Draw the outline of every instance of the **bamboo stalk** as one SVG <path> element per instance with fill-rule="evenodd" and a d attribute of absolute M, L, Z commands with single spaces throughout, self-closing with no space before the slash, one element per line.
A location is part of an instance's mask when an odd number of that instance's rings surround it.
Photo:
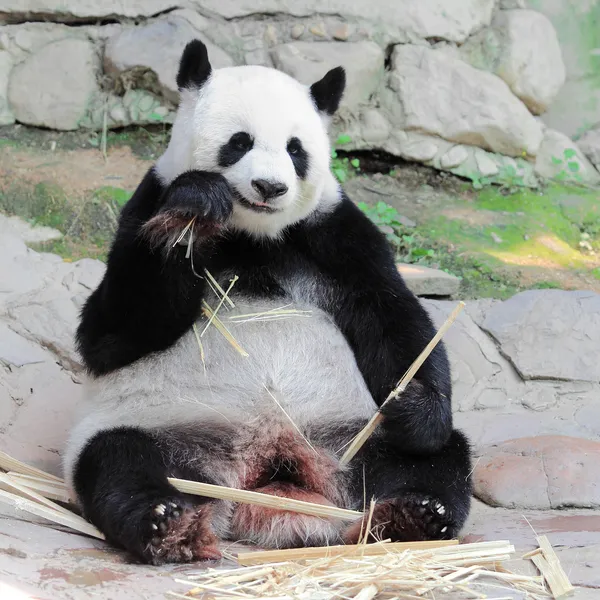
<path fill-rule="evenodd" d="M 0 502 L 11 505 L 18 510 L 22 510 L 26 512 L 75 530 L 95 538 L 105 540 L 104 536 L 92 525 L 80 517 L 74 514 L 65 514 L 56 510 L 0 489 Z"/>
<path fill-rule="evenodd" d="M 257 505 L 273 509 L 282 510 L 326 518 L 331 518 L 352 521 L 362 517 L 363 513 L 351 510 L 343 509 L 333 506 L 324 505 L 270 495 L 257 492 L 173 478 L 167 480 L 181 492 L 212 498 Z"/>
<path fill-rule="evenodd" d="M 458 545 L 458 540 L 442 540 L 436 541 L 385 543 L 343 545 L 323 547 L 297 548 L 293 549 L 250 552 L 238 554 L 236 558 L 239 564 L 243 566 L 252 566 L 262 564 L 278 563 L 282 562 L 328 558 L 343 556 L 377 556 L 392 553 L 398 553 L 408 550 L 426 550 Z"/>
<path fill-rule="evenodd" d="M 18 460 L 13 458 L 4 452 L 0 452 L 0 468 L 5 471 L 14 471 L 22 474 L 34 476 L 55 481 L 62 481 L 60 478 L 28 465 Z"/>
<path fill-rule="evenodd" d="M 344 466 L 348 464 L 372 434 L 384 418 L 380 410 L 389 402 L 398 398 L 404 391 L 418 371 L 429 355 L 437 345 L 456 319 L 465 306 L 465 303 L 461 301 L 453 311 L 445 322 L 425 348 L 413 363 L 386 399 L 378 411 L 370 420 L 354 439 L 340 460 L 340 466 Z"/>
<path fill-rule="evenodd" d="M 9 472 L 7 475 L 14 481 L 19 484 L 38 493 L 51 500 L 58 501 L 68 504 L 74 504 L 74 500 L 70 497 L 65 483 L 51 481 L 36 477 L 21 474 L 14 472 Z"/>
<path fill-rule="evenodd" d="M 39 494 L 34 490 L 22 485 L 13 478 L 4 473 L 0 473 L 0 489 L 4 489 L 6 491 L 30 500 L 67 515 L 73 515 L 73 513 L 67 509 L 53 502 L 44 496 Z"/>
<path fill-rule="evenodd" d="M 537 554 L 530 557 L 530 558 L 544 578 L 553 595 L 554 600 L 561 600 L 573 594 L 575 589 L 570 582 L 560 563 L 559 559 L 546 536 L 539 536 L 537 540 L 543 555 Z"/>

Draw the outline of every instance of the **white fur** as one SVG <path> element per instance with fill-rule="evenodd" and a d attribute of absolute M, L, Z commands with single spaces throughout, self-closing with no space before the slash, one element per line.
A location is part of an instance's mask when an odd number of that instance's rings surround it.
<path fill-rule="evenodd" d="M 249 314 L 285 306 L 293 300 L 247 302 L 234 296 L 236 308 L 227 313 L 223 307 L 221 317 L 249 357 L 242 357 L 212 325 L 201 339 L 206 357 L 204 366 L 194 332 L 189 331 L 169 350 L 140 360 L 130 366 L 88 382 L 85 403 L 81 405 L 81 420 L 72 432 L 65 454 L 65 475 L 70 482 L 74 463 L 86 442 L 99 431 L 121 425 L 151 429 L 197 422 L 199 429 L 219 423 L 233 423 L 238 428 L 243 425 L 264 435 L 264 422 L 269 419 L 289 428 L 289 422 L 268 392 L 267 387 L 274 393 L 289 416 L 298 427 L 310 429 L 311 425 L 343 422 L 349 420 L 370 418 L 377 409 L 359 370 L 353 353 L 342 334 L 328 315 L 303 303 L 296 304 L 303 310 L 313 310 L 309 317 L 296 316 L 274 321 L 255 320 L 238 324 L 228 319 L 235 314 Z M 221 473 L 223 485 L 236 485 L 235 474 Z M 310 290 L 299 279 L 296 290 Z M 202 331 L 206 323 L 198 321 L 198 331 Z"/>
<path fill-rule="evenodd" d="M 186 90 L 182 92 L 180 105 L 168 149 L 157 163 L 157 172 L 166 184 L 185 171 L 191 169 L 221 172 L 235 189 L 249 202 L 258 202 L 262 200 L 251 184 L 253 179 L 275 180 L 288 186 L 288 192 L 270 203 L 278 211 L 270 214 L 255 212 L 235 202 L 232 220 L 233 226 L 260 236 L 277 237 L 283 228 L 306 217 L 316 210 L 328 210 L 339 201 L 339 187 L 330 171 L 330 147 L 326 125 L 328 120 L 318 113 L 313 104 L 308 88 L 280 71 L 260 66 L 243 66 L 215 70 L 200 91 Z M 236 132 L 248 132 L 254 139 L 254 147 L 239 161 L 229 168 L 220 168 L 217 164 L 219 150 Z M 309 156 L 309 173 L 303 182 L 296 175 L 292 161 L 287 151 L 287 143 L 293 137 L 298 137 Z"/>

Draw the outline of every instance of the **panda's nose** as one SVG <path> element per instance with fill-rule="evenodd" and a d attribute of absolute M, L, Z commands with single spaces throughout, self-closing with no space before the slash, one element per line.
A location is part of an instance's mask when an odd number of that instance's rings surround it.
<path fill-rule="evenodd" d="M 251 183 L 252 187 L 261 195 L 264 200 L 268 200 L 285 194 L 288 190 L 288 186 L 280 182 L 261 179 L 254 179 Z"/>

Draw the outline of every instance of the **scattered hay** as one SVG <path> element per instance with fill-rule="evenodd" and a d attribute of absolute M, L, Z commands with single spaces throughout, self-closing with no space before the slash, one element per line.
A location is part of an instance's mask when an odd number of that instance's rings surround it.
<path fill-rule="evenodd" d="M 404 598 L 409 599 L 436 598 L 453 591 L 466 593 L 474 598 L 486 598 L 476 587 L 480 583 L 498 588 L 499 595 L 495 599 L 504 598 L 502 592 L 521 591 L 533 600 L 552 598 L 541 576 L 530 576 L 511 573 L 500 565 L 514 553 L 514 548 L 508 541 L 498 541 L 459 545 L 455 542 L 440 542 L 397 544 L 381 542 L 377 544 L 250 553 L 238 554 L 237 561 L 248 566 L 226 571 L 211 569 L 190 573 L 186 579 L 174 580 L 192 588 L 184 594 L 170 592 L 171 596 L 185 598 L 202 598 L 206 600 L 262 599 L 295 600 L 328 600 L 339 599 L 370 600 L 376 598 Z"/>
<path fill-rule="evenodd" d="M 242 566 L 232 570 L 209 569 L 189 574 L 187 580 L 175 580 L 192 587 L 185 595 L 170 591 L 170 596 L 188 599 L 200 597 L 207 600 L 261 599 L 296 600 L 327 600 L 351 598 L 357 600 L 397 598 L 417 600 L 452 591 L 465 592 L 476 598 L 486 597 L 472 586 L 486 583 L 502 592 L 516 590 L 524 593 L 532 600 L 554 599 L 561 600 L 575 592 L 546 536 L 537 537 L 539 548 L 523 556 L 534 563 L 541 575 L 530 576 L 513 573 L 501 565 L 516 552 L 509 541 L 499 541 L 459 544 L 457 540 L 402 543 L 381 542 L 366 544 L 369 519 L 361 543 L 354 545 L 257 552 L 248 551 L 231 558 Z M 92 537 L 104 539 L 103 534 L 87 521 L 66 507 L 75 508 L 63 479 L 30 466 L 0 451 L 0 484 L 0 502 Z M 363 517 L 364 513 L 241 490 L 170 478 L 171 483 L 183 492 L 331 518 L 353 520 Z M 374 506 L 373 501 L 368 512 L 371 516 Z M 493 600 L 500 600 L 507 596 L 498 596 Z"/>

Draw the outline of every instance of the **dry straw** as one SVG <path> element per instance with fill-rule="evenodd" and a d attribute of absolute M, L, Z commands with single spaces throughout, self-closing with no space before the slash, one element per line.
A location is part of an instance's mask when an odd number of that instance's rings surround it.
<path fill-rule="evenodd" d="M 170 592 L 171 596 L 185 598 L 201 597 L 206 600 L 250 599 L 313 600 L 396 598 L 414 599 L 447 597 L 449 592 L 463 592 L 463 597 L 486 598 L 482 588 L 477 588 L 477 584 L 487 584 L 495 591 L 494 598 L 513 598 L 507 592 L 519 591 L 532 600 L 540 600 L 553 597 L 545 585 L 543 576 L 529 576 L 512 573 L 502 567 L 501 562 L 509 559 L 514 552 L 514 547 L 508 541 L 499 541 L 459 545 L 454 542 L 436 542 L 397 544 L 381 542 L 370 545 L 362 545 L 238 554 L 237 561 L 244 566 L 231 570 L 209 569 L 188 574 L 188 579 L 178 579 L 174 581 L 191 588 L 184 593 Z"/>
<path fill-rule="evenodd" d="M 479 583 L 489 584 L 500 590 L 518 590 L 532 600 L 552 599 L 561 600 L 575 592 L 546 536 L 537 537 L 539 548 L 523 556 L 531 560 L 540 572 L 537 577 L 512 573 L 501 564 L 514 554 L 514 547 L 507 541 L 458 544 L 457 540 L 402 543 L 381 542 L 366 544 L 374 505 L 372 501 L 361 543 L 354 545 L 240 553 L 236 558 L 241 567 L 233 570 L 207 569 L 180 582 L 193 588 L 184 595 L 171 591 L 173 597 L 191 598 L 201 596 L 207 600 L 258 599 L 301 600 L 351 598 L 358 600 L 401 598 L 416 600 L 451 591 L 464 592 L 474 598 L 486 597 L 472 586 Z M 0 477 L 0 502 L 89 536 L 104 540 L 104 535 L 88 522 L 55 500 L 68 506 L 71 502 L 66 485 L 62 479 L 30 466 L 0 452 Z M 352 520 L 363 517 L 364 513 L 241 490 L 170 478 L 171 483 L 183 492 L 329 518 Z"/>

